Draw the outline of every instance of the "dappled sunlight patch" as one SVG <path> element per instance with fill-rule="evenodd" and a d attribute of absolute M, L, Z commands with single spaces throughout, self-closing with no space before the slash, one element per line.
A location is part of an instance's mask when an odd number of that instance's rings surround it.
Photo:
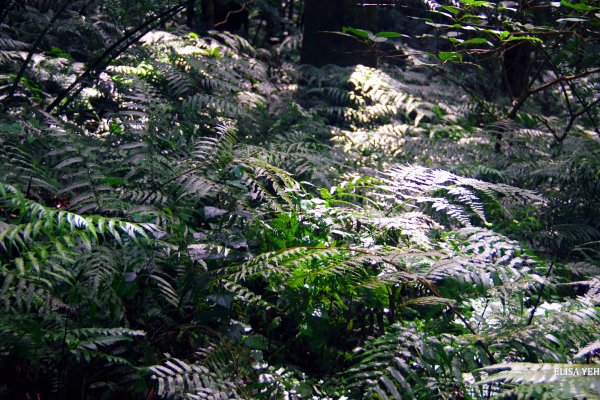
<path fill-rule="evenodd" d="M 179 40 L 179 37 L 169 32 L 158 30 L 154 30 L 145 34 L 140 40 L 141 43 L 148 44 L 156 44 L 162 42 L 167 43 Z"/>
<path fill-rule="evenodd" d="M 411 125 L 396 124 L 390 129 L 383 129 L 376 131 L 354 130 L 333 130 L 332 141 L 337 144 L 341 150 L 348 154 L 354 155 L 359 154 L 370 159 L 375 163 L 380 162 L 386 163 L 394 159 L 399 159 L 405 142 L 403 137 L 405 133 L 413 128 Z"/>

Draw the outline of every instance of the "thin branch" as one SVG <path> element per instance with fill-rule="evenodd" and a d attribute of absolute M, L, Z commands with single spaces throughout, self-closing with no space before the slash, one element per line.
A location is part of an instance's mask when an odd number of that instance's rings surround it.
<path fill-rule="evenodd" d="M 564 98 L 566 103 L 567 109 L 570 115 L 573 115 L 571 103 L 567 92 L 566 90 L 565 83 L 562 81 L 560 81 L 561 90 L 562 90 Z"/>
<path fill-rule="evenodd" d="M 590 109 L 600 102 L 600 97 L 588 105 L 587 105 L 581 110 L 577 112 L 572 112 L 572 110 L 569 110 L 570 116 L 569 120 L 561 136 L 557 138 L 555 134 L 555 136 L 560 144 L 565 140 L 575 121 L 579 117 L 585 113 L 588 113 Z"/>
<path fill-rule="evenodd" d="M 598 101 L 594 101 L 591 106 L 587 104 L 584 100 L 579 94 L 576 87 L 573 84 L 572 80 L 567 80 L 566 82 L 569 86 L 573 95 L 582 106 L 582 112 L 573 114 L 572 110 L 569 110 L 569 116 L 574 119 L 570 122 L 569 131 L 576 118 L 585 113 L 590 121 L 592 123 L 597 134 L 600 135 L 600 129 L 599 129 L 594 116 L 590 111 L 593 106 Z M 557 79 L 564 75 L 561 71 L 559 67 L 551 61 L 550 57 L 544 49 L 541 49 L 542 53 L 546 60 L 550 65 L 557 77 Z M 561 85 L 563 85 L 563 81 L 561 81 Z M 600 68 L 595 69 L 600 71 Z M 585 73 L 590 71 L 584 71 Z M 561 135 L 565 137 L 567 135 Z"/>
<path fill-rule="evenodd" d="M 247 5 L 251 3 L 254 0 L 247 0 L 242 4 L 240 9 L 233 11 L 229 11 L 226 16 L 225 19 L 219 22 L 214 24 L 214 28 L 217 28 L 218 26 L 226 24 L 228 22 L 229 18 L 232 14 L 236 14 L 241 12 L 245 9 Z"/>
<path fill-rule="evenodd" d="M 113 60 L 121 54 L 131 46 L 139 41 L 145 35 L 151 30 L 154 29 L 154 26 L 149 26 L 142 31 L 136 36 L 132 38 L 130 42 L 126 43 L 123 48 L 119 49 L 115 54 L 110 55 L 110 54 L 106 57 L 103 68 L 107 66 Z M 63 111 L 73 99 L 77 97 L 79 94 L 85 87 L 82 83 L 74 92 L 68 94 L 67 99 L 61 106 L 59 110 L 59 113 Z M 101 69 L 96 69 L 95 72 L 101 72 Z"/>
<path fill-rule="evenodd" d="M 446 303 L 446 305 L 461 321 L 470 332 L 475 336 L 479 338 L 480 337 L 475 329 L 466 318 L 462 313 L 449 303 Z M 498 364 L 493 354 L 485 342 L 478 338 L 477 342 L 481 347 L 484 351 L 490 360 L 491 364 Z M 424 278 L 418 278 L 419 282 L 425 284 L 435 296 L 440 298 L 444 298 L 439 292 L 433 283 Z"/>
<path fill-rule="evenodd" d="M 584 113 L 588 113 L 592 107 L 593 108 L 596 105 L 600 103 L 600 97 L 598 97 L 598 98 L 581 110 L 574 114 L 575 115 L 578 117 L 584 114 Z"/>
<path fill-rule="evenodd" d="M 542 283 L 541 286 L 540 291 L 536 300 L 536 302 L 531 312 L 527 323 L 527 327 L 531 325 L 533 321 L 535 313 L 538 307 L 545 288 L 545 283 Z M 546 274 L 545 278 L 548 279 L 552 271 L 554 263 L 550 263 L 550 265 Z"/>
<path fill-rule="evenodd" d="M 60 94 L 54 100 L 46 109 L 49 114 L 59 104 L 65 99 L 69 97 L 70 92 L 87 78 L 100 69 L 103 63 L 112 56 L 111 59 L 120 54 L 132 45 L 139 41 L 143 35 L 151 30 L 156 22 L 161 22 L 165 19 L 173 17 L 186 7 L 187 0 L 149 19 L 139 26 L 132 30 L 125 33 L 123 37 L 118 40 L 109 47 L 70 85 Z M 117 49 L 116 55 L 111 54 Z M 120 45 L 124 47 L 119 49 Z"/>
<path fill-rule="evenodd" d="M 595 69 L 587 70 L 578 74 L 570 75 L 563 75 L 558 77 L 535 88 L 528 90 L 530 94 L 537 93 L 546 89 L 560 82 L 566 82 L 579 79 L 593 74 L 600 73 L 600 67 Z"/>
<path fill-rule="evenodd" d="M 446 302 L 446 306 L 457 316 L 468 330 L 475 336 L 479 338 L 480 337 L 476 330 L 463 314 L 459 311 L 450 303 Z M 433 283 L 425 278 L 415 276 L 416 280 L 428 287 L 431 292 L 438 298 L 445 299 L 437 289 Z M 487 355 L 493 364 L 498 364 L 493 354 L 485 342 L 478 338 L 477 342 Z M 407 269 L 391 261 L 381 257 L 382 261 L 391 265 L 399 269 L 405 270 Z M 349 250 L 379 256 L 379 255 L 362 250 L 354 249 L 347 249 Z"/>
<path fill-rule="evenodd" d="M 557 134 L 555 129 L 551 126 L 550 125 L 546 119 L 536 115 L 535 118 L 539 121 L 550 131 L 557 142 L 560 142 L 558 134 Z"/>
<path fill-rule="evenodd" d="M 51 28 L 66 9 L 71 2 L 71 0 L 66 0 L 60 8 L 59 10 L 54 13 L 53 17 L 48 24 L 37 37 L 35 41 L 31 46 L 29 50 L 28 54 L 25 60 L 22 64 L 7 95 L 8 103 L 12 99 L 20 82 L 24 75 L 36 51 L 44 38 Z"/>

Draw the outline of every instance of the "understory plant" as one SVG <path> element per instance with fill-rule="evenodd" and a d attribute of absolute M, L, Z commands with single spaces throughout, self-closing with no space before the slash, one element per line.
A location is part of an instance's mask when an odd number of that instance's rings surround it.
<path fill-rule="evenodd" d="M 299 67 L 291 63 L 271 64 L 273 54 L 287 48 L 258 49 L 241 36 L 215 32 L 207 36 L 155 30 L 110 61 L 96 76 L 47 113 L 65 81 L 52 85 L 44 79 L 59 70 L 72 80 L 86 71 L 59 48 L 40 58 L 16 85 L 0 88 L 12 101 L 0 118 L 0 364 L 0 398 L 161 398 L 368 399 L 591 398 L 600 395 L 596 376 L 566 376 L 554 371 L 579 371 L 598 364 L 600 293 L 597 212 L 598 141 L 581 125 L 558 145 L 542 124 L 533 125 L 535 109 L 518 121 L 490 120 L 498 111 L 490 101 L 455 95 L 461 89 L 421 65 L 379 68 Z M 12 50 L 0 50 L 7 70 L 15 66 L 17 42 L 4 41 Z M 498 154 L 496 128 L 504 133 Z"/>

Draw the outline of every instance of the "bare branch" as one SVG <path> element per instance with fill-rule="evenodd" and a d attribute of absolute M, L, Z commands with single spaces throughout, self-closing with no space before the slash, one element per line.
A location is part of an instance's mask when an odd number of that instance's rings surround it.
<path fill-rule="evenodd" d="M 32 59 L 35 52 L 48 32 L 68 6 L 71 2 L 71 0 L 66 0 L 58 11 L 55 12 L 53 17 L 48 24 L 37 37 L 35 41 L 31 46 L 27 56 L 25 60 L 22 64 L 7 95 L 7 98 L 9 102 L 13 97 L 20 82 L 26 71 L 28 66 Z"/>
<path fill-rule="evenodd" d="M 546 89 L 558 83 L 562 82 L 566 82 L 579 79 L 593 74 L 600 73 L 600 67 L 595 69 L 587 70 L 581 73 L 573 75 L 563 75 L 556 78 L 537 87 L 532 89 L 528 89 L 529 93 L 532 94 L 537 93 Z"/>

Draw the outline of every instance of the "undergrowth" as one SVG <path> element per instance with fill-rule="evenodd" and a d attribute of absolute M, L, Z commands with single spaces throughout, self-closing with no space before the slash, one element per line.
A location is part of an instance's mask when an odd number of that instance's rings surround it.
<path fill-rule="evenodd" d="M 593 398 L 600 391 L 594 378 L 556 379 L 553 368 L 598 362 L 600 282 L 598 278 L 598 141 L 581 128 L 557 147 L 544 127 L 527 121 L 505 122 L 493 105 L 455 95 L 460 89 L 424 67 L 299 68 L 292 63 L 270 64 L 272 54 L 235 35 L 215 32 L 208 37 L 153 31 L 138 45 L 114 59 L 101 75 L 54 114 L 42 111 L 57 89 L 43 80 L 58 69 L 70 76 L 67 53 L 55 50 L 46 62 L 38 62 L 16 89 L 18 102 L 0 120 L 0 290 L 4 309 L 0 317 L 1 396 L 88 398 L 415 398 L 564 397 Z M 4 41 L 2 67 L 9 70 L 22 43 Z M 499 126 L 504 135 L 497 151 Z"/>

